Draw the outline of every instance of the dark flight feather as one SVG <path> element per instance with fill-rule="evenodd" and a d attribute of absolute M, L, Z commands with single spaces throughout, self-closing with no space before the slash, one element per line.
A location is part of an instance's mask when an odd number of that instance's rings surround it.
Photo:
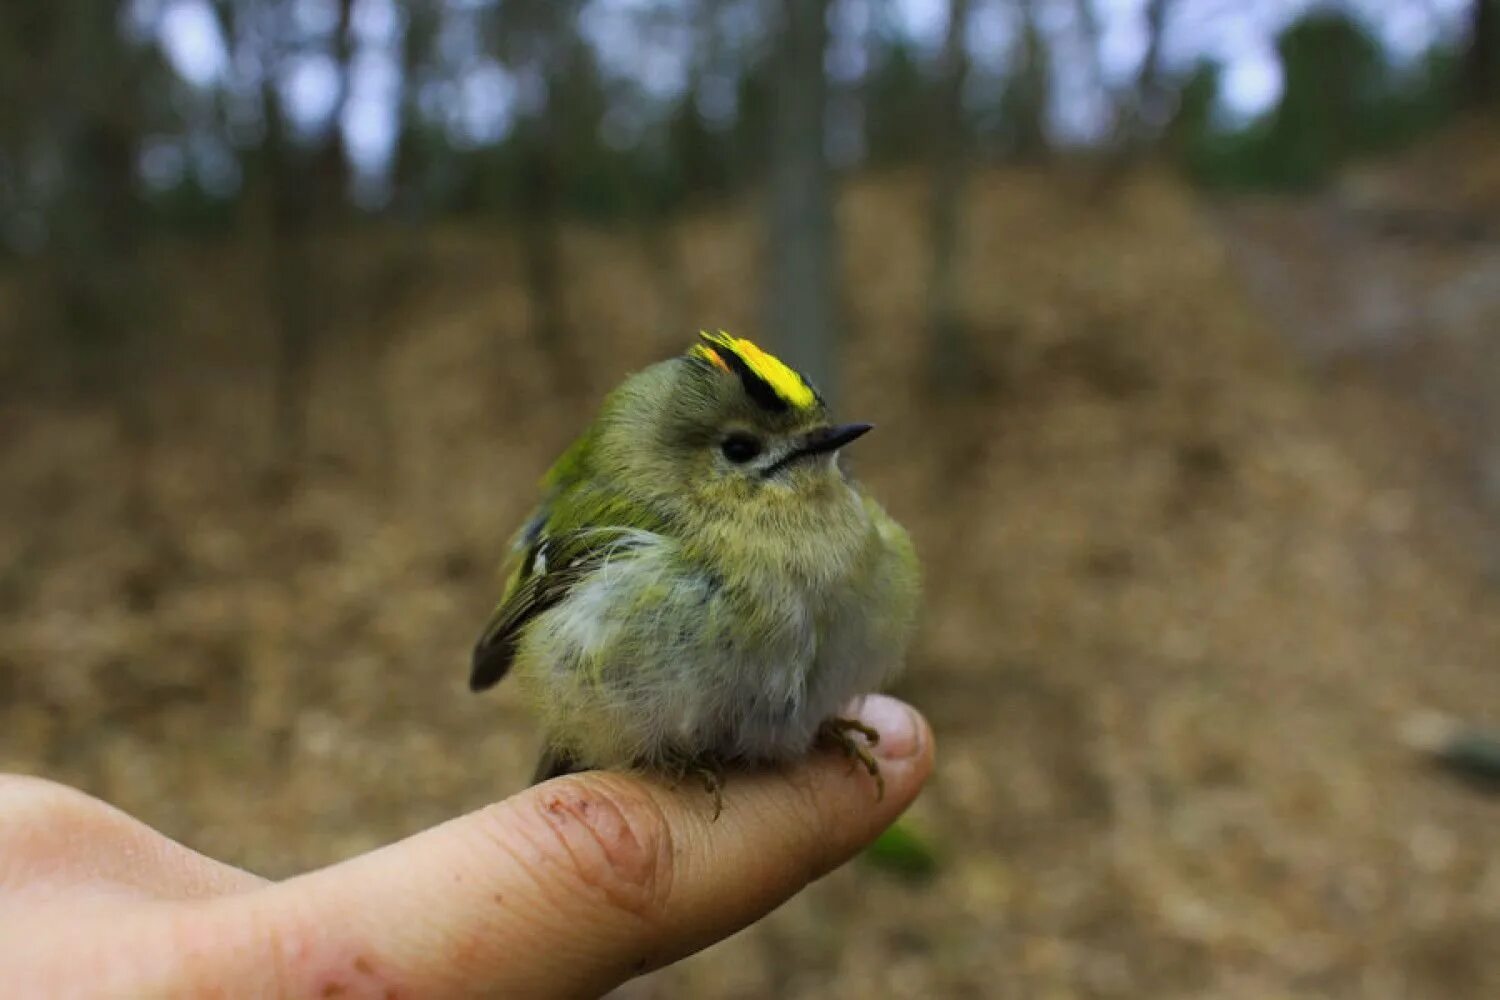
<path fill-rule="evenodd" d="M 482 691 L 499 682 L 508 671 L 515 657 L 522 630 L 527 623 L 564 600 L 575 584 L 599 564 L 620 540 L 621 532 L 597 529 L 566 532 L 556 536 L 544 534 L 539 528 L 535 533 L 528 530 L 529 541 L 516 574 L 474 648 L 469 685 L 472 691 Z"/>

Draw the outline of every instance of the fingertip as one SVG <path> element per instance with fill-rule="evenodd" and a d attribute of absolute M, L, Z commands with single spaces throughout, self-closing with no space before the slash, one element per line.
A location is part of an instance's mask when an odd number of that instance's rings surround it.
<path fill-rule="evenodd" d="M 879 779 L 869 773 L 864 763 L 835 748 L 825 748 L 773 771 L 730 776 L 725 789 L 724 820 L 707 825 L 706 838 L 710 843 L 745 836 L 768 845 L 779 844 L 784 856 L 818 857 L 808 869 L 816 877 L 848 860 L 898 818 L 917 796 L 932 770 L 934 741 L 928 721 L 907 703 L 884 695 L 867 695 L 850 706 L 847 714 L 873 729 L 879 736 L 869 747 L 879 771 Z"/>
<path fill-rule="evenodd" d="M 858 812 L 869 826 L 871 839 L 899 816 L 916 797 L 932 770 L 934 741 L 930 725 L 920 712 L 900 699 L 871 693 L 848 704 L 844 717 L 859 721 L 874 731 L 877 737 L 871 741 L 861 734 L 851 734 L 856 743 L 864 742 L 879 767 L 880 780 L 875 779 L 859 761 L 835 748 L 826 748 L 811 759 L 834 769 L 832 786 L 823 786 L 819 796 L 833 795 L 837 799 L 852 795 L 858 798 L 846 807 L 842 815 L 847 817 L 851 810 Z"/>
<path fill-rule="evenodd" d="M 873 749 L 876 756 L 888 761 L 927 760 L 930 765 L 932 741 L 931 729 L 925 718 L 911 705 L 886 695 L 871 694 L 854 703 L 854 711 L 859 719 L 876 730 L 881 736 Z"/>

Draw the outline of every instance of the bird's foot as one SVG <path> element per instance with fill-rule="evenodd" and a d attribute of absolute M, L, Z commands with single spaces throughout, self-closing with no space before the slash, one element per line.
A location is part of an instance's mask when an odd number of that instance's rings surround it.
<path fill-rule="evenodd" d="M 877 789 L 877 801 L 884 798 L 885 782 L 878 762 L 869 748 L 878 745 L 880 737 L 877 730 L 855 719 L 834 717 L 824 721 L 818 730 L 819 741 L 839 749 L 851 759 L 851 767 L 861 765 L 875 781 Z M 855 734 L 864 737 L 864 743 L 856 738 Z"/>
<path fill-rule="evenodd" d="M 722 766 L 716 761 L 705 758 L 684 758 L 673 763 L 677 785 L 686 780 L 689 775 L 695 776 L 713 800 L 713 813 L 711 821 L 716 821 L 722 813 L 724 779 Z"/>
<path fill-rule="evenodd" d="M 711 822 L 716 821 L 722 812 L 723 806 L 723 786 L 724 782 L 722 770 L 716 765 L 708 765 L 699 763 L 692 766 L 692 770 L 702 783 L 705 791 L 712 797 L 714 809 Z"/>

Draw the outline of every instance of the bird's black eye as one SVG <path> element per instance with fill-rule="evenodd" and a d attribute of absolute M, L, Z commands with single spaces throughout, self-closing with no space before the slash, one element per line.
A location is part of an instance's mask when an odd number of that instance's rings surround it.
<path fill-rule="evenodd" d="M 725 438 L 721 446 L 722 452 L 727 459 L 737 464 L 747 462 L 751 460 L 761 453 L 762 445 L 759 439 L 747 433 L 737 432 L 729 435 Z"/>

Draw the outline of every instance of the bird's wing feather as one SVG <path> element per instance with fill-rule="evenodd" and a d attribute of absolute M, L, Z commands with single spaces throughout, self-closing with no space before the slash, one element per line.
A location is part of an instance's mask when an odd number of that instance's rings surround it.
<path fill-rule="evenodd" d="M 547 511 L 539 511 L 517 539 L 518 561 L 508 580 L 502 597 L 474 648 L 470 681 L 470 690 L 479 691 L 492 686 L 505 676 L 514 658 L 524 625 L 564 599 L 575 584 L 618 548 L 623 535 L 629 535 L 629 529 L 590 528 L 554 533 L 547 529 Z"/>
<path fill-rule="evenodd" d="M 545 477 L 546 500 L 525 524 L 512 543 L 512 568 L 501 599 L 474 648 L 470 680 L 470 690 L 481 691 L 499 682 L 511 668 L 525 624 L 563 600 L 575 584 L 619 548 L 621 540 L 642 532 L 660 530 L 666 522 L 641 500 L 616 493 L 601 484 L 589 485 L 591 435 L 587 434 L 577 440 L 558 460 Z"/>

